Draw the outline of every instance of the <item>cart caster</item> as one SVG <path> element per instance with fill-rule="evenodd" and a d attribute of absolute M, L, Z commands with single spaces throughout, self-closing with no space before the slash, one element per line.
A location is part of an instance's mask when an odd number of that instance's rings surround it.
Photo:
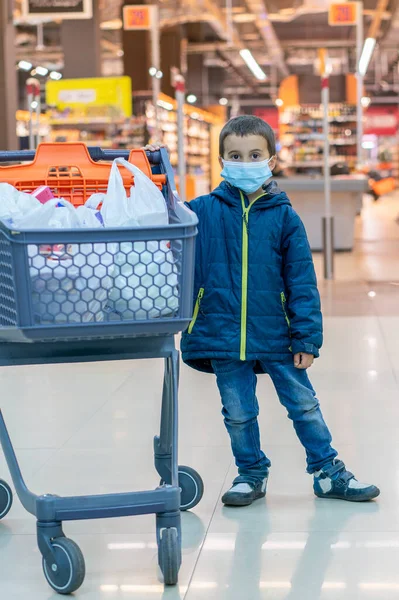
<path fill-rule="evenodd" d="M 10 510 L 13 502 L 13 496 L 12 491 L 9 485 L 4 481 L 0 479 L 0 520 L 6 516 Z"/>
<path fill-rule="evenodd" d="M 161 531 L 159 545 L 159 564 L 164 577 L 164 581 L 165 585 L 176 585 L 178 581 L 178 575 L 181 564 L 181 550 L 180 541 L 178 538 L 178 533 L 176 528 L 166 528 Z"/>
<path fill-rule="evenodd" d="M 195 470 L 190 467 L 184 466 L 178 466 L 179 482 L 179 486 L 181 489 L 181 502 L 180 511 L 186 511 L 190 510 L 199 504 L 203 496 L 204 490 L 204 486 L 202 478 Z M 161 486 L 165 485 L 165 481 L 161 479 Z"/>
<path fill-rule="evenodd" d="M 50 541 L 55 553 L 56 561 L 49 565 L 43 557 L 43 570 L 47 581 L 54 591 L 60 594 L 67 595 L 76 591 L 83 583 L 85 576 L 85 563 L 83 555 L 78 545 L 73 541 L 65 537 L 61 537 Z"/>

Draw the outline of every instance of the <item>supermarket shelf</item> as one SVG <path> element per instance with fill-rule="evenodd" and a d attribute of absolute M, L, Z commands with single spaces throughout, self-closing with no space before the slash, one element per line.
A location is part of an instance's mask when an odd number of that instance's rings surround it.
<path fill-rule="evenodd" d="M 77 126 L 110 125 L 123 125 L 125 122 L 125 120 L 116 119 L 108 118 L 100 117 L 102 118 L 89 117 L 81 117 L 83 118 L 63 119 L 49 119 L 49 125 L 54 126 Z"/>
<path fill-rule="evenodd" d="M 308 168 L 317 167 L 324 167 L 324 160 L 310 160 L 308 161 L 294 161 L 288 164 L 288 167 L 297 168 L 303 168 L 310 167 Z M 343 156 L 331 156 L 328 163 L 332 166 L 337 162 L 345 161 L 349 157 Z"/>

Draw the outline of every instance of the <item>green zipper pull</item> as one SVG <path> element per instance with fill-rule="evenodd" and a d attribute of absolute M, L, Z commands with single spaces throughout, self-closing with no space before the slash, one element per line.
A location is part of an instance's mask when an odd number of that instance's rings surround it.
<path fill-rule="evenodd" d="M 204 296 L 204 292 L 205 292 L 204 288 L 200 288 L 198 293 L 197 298 L 194 309 L 193 317 L 189 325 L 188 330 L 188 334 L 191 334 L 195 325 L 200 309 L 201 302 Z"/>
<path fill-rule="evenodd" d="M 289 318 L 288 315 L 286 307 L 286 301 L 287 303 L 286 297 L 284 292 L 281 292 L 281 302 L 283 310 L 287 324 L 289 328 L 291 327 L 291 323 Z"/>

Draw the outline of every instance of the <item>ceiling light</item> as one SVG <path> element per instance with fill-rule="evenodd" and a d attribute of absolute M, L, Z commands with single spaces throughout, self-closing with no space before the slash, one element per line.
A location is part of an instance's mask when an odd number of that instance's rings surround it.
<path fill-rule="evenodd" d="M 284 105 L 284 101 L 280 98 L 277 98 L 275 101 L 276 106 L 278 107 L 282 107 Z"/>
<path fill-rule="evenodd" d="M 158 100 L 158 106 L 165 109 L 169 111 L 173 110 L 174 107 L 173 104 L 170 103 L 162 100 Z"/>
<path fill-rule="evenodd" d="M 219 104 L 222 106 L 226 106 L 228 103 L 228 99 L 224 97 L 222 97 L 221 99 L 220 97 Z"/>
<path fill-rule="evenodd" d="M 56 71 L 51 71 L 49 75 L 49 76 L 52 80 L 59 81 L 63 77 L 61 73 Z"/>
<path fill-rule="evenodd" d="M 359 74 L 362 76 L 365 76 L 376 44 L 376 39 L 370 37 L 365 40 L 361 56 L 358 67 Z"/>
<path fill-rule="evenodd" d="M 365 108 L 366 108 L 370 105 L 371 101 L 371 98 L 366 96 L 365 96 L 361 98 L 361 105 Z"/>
<path fill-rule="evenodd" d="M 156 75 L 157 71 L 158 70 L 154 67 L 150 67 L 149 72 L 150 76 L 153 77 Z"/>
<path fill-rule="evenodd" d="M 158 70 L 155 75 L 156 78 L 158 79 L 162 79 L 163 75 L 163 72 L 160 70 Z"/>
<path fill-rule="evenodd" d="M 37 66 L 39 67 L 36 67 L 36 74 L 40 75 L 38 76 L 43 76 L 43 77 L 47 75 L 49 71 L 47 68 L 41 66 Z"/>
<path fill-rule="evenodd" d="M 256 78 L 261 81 L 266 81 L 267 77 L 265 73 L 259 65 L 253 56 L 249 49 L 244 49 L 240 51 L 240 55 Z"/>
<path fill-rule="evenodd" d="M 37 109 L 39 105 L 37 101 L 32 101 L 31 103 L 31 107 L 34 111 L 35 110 Z"/>
<path fill-rule="evenodd" d="M 193 94 L 189 94 L 186 99 L 188 103 L 193 104 L 197 101 L 197 97 Z"/>
<path fill-rule="evenodd" d="M 368 294 L 369 297 L 372 298 L 376 297 L 376 295 L 377 295 L 375 291 L 369 291 Z"/>
<path fill-rule="evenodd" d="M 19 69 L 26 71 L 30 71 L 31 70 L 33 65 L 29 62 L 24 60 L 21 60 L 18 64 Z"/>
<path fill-rule="evenodd" d="M 237 14 L 233 16 L 233 18 L 234 22 L 239 23 L 247 23 L 256 21 L 256 15 L 252 13 L 240 13 L 242 14 Z"/>

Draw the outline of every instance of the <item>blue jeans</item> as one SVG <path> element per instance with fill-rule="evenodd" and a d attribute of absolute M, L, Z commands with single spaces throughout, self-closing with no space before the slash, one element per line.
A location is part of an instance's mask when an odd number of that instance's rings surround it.
<path fill-rule="evenodd" d="M 267 477 L 271 463 L 261 448 L 258 421 L 259 407 L 256 395 L 257 378 L 254 370 L 256 361 L 212 360 L 212 365 L 217 378 L 217 383 L 221 396 L 223 408 L 222 412 L 227 430 L 230 436 L 232 449 L 239 472 L 239 476 L 236 482 L 254 482 Z M 296 369 L 291 357 L 285 362 L 261 361 L 262 369 L 271 377 L 281 403 L 286 409 L 299 439 L 306 451 L 308 473 L 312 474 L 333 461 L 338 454 L 331 446 L 332 438 L 321 412 L 318 400 L 305 370 Z"/>

